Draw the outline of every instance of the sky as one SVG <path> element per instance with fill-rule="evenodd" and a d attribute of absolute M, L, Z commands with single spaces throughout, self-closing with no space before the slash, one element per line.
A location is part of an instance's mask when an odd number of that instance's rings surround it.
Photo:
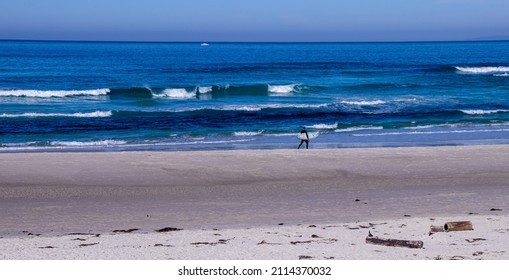
<path fill-rule="evenodd" d="M 219 41 L 242 42 L 317 42 L 412 41 L 436 41 L 488 39 L 509 39 L 509 0 L 292 0 L 179 0 L 0 0 L 0 39 L 43 40 L 143 41 L 187 41 L 210 42 Z"/>

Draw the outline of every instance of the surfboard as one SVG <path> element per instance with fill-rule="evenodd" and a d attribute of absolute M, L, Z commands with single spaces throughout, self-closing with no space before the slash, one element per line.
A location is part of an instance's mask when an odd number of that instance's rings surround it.
<path fill-rule="evenodd" d="M 305 133 L 299 133 L 297 136 L 299 139 L 304 140 L 308 140 Z M 309 139 L 312 139 L 317 137 L 318 136 L 318 132 L 310 133 L 308 132 Z"/>

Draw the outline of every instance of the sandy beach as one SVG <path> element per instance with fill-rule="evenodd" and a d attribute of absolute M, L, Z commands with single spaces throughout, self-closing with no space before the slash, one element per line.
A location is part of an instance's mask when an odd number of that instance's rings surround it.
<path fill-rule="evenodd" d="M 509 259 L 509 247 L 505 241 L 509 233 L 509 218 L 506 213 L 509 205 L 509 145 L 487 145 L 479 146 L 298 150 L 249 150 L 227 151 L 78 153 L 0 153 L 0 259 Z M 364 243 L 369 232 L 377 237 L 424 241 L 423 249 L 395 248 Z M 472 221 L 474 231 L 428 233 L 430 225 L 442 225 L 448 221 Z"/>

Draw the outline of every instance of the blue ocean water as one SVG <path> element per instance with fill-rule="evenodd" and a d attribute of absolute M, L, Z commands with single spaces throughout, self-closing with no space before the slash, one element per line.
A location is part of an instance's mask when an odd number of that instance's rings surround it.
<path fill-rule="evenodd" d="M 211 43 L 206 46 L 196 43 L 68 42 L 24 41 L 0 41 L 0 151 L 125 150 L 156 150 L 294 148 L 300 143 L 296 136 L 302 125 L 320 135 L 311 142 L 311 148 L 446 145 L 509 143 L 509 41 L 477 42 L 359 43 Z"/>

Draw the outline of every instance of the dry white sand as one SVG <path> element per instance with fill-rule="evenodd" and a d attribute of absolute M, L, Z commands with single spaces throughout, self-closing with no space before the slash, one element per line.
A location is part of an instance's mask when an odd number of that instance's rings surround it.
<path fill-rule="evenodd" d="M 313 260 L 342 259 L 358 260 L 379 259 L 399 260 L 404 259 L 466 260 L 479 259 L 509 259 L 509 216 L 505 215 L 495 216 L 473 216 L 446 218 L 406 218 L 408 219 L 322 225 L 318 224 L 286 225 L 245 229 L 218 229 L 170 231 L 165 233 L 147 232 L 92 234 L 74 234 L 59 236 L 37 236 L 11 237 L 0 239 L 0 259 L 150 259 L 203 260 L 212 259 L 267 260 L 271 259 L 282 260 L 309 259 Z M 378 238 L 422 241 L 424 245 L 422 249 L 394 247 L 366 244 L 365 239 L 369 233 Z M 469 231 L 441 232 L 429 235 L 429 226 L 459 220 L 467 220 L 472 222 L 474 230 Z"/>
<path fill-rule="evenodd" d="M 295 259 L 305 255 L 317 259 L 388 259 L 467 258 L 508 259 L 506 239 L 509 222 L 504 213 L 509 209 L 509 145 L 482 146 L 354 149 L 175 152 L 75 153 L 36 153 L 0 154 L 0 258 L 5 259 L 228 259 Z M 425 249 L 392 248 L 363 243 L 369 230 L 378 237 L 423 240 Z M 464 219 L 474 222 L 474 231 L 427 235 L 429 225 Z M 165 227 L 180 228 L 184 230 L 165 233 L 154 232 Z M 113 233 L 113 230 L 138 229 L 130 233 Z M 89 233 L 93 235 L 67 235 L 71 233 Z"/>

